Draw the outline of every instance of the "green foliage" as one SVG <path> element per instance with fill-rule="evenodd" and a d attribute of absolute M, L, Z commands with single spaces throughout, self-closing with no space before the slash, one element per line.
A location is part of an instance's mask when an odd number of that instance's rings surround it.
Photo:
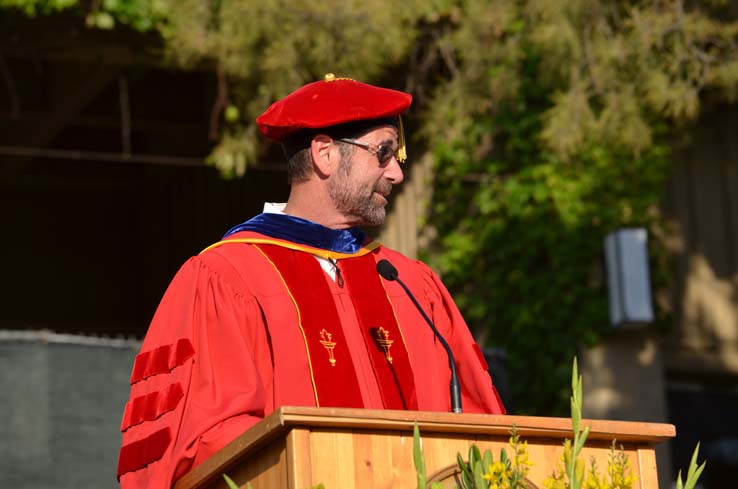
<path fill-rule="evenodd" d="M 697 459 L 699 451 L 699 443 L 698 443 L 693 453 L 688 469 L 687 480 L 683 483 L 681 472 L 680 470 L 677 477 L 676 485 L 676 489 L 694 489 L 702 472 L 706 466 L 706 461 L 699 466 L 697 464 Z"/>
<path fill-rule="evenodd" d="M 590 430 L 589 425 L 581 430 L 582 412 L 582 378 L 578 373 L 577 360 L 574 356 L 571 384 L 570 410 L 574 437 L 573 441 L 567 438 L 564 442 L 564 450 L 563 455 L 564 469 L 556 472 L 544 482 L 545 489 L 582 489 L 585 479 L 585 468 L 584 461 L 579 458 L 581 451 L 584 446 Z M 596 468 L 593 461 L 592 472 L 596 480 Z"/>
<path fill-rule="evenodd" d="M 678 2 L 509 1 L 464 3 L 454 28 L 445 37 L 446 46 L 454 46 L 449 80 L 436 86 L 423 134 L 434 152 L 435 174 L 432 221 L 438 238 L 424 256 L 440 271 L 478 337 L 506 349 L 516 410 L 533 414 L 561 414 L 566 408 L 566 362 L 581 344 L 591 344 L 601 339 L 608 321 L 601 257 L 602 241 L 607 232 L 619 227 L 642 226 L 650 230 L 653 279 L 658 288 L 668 277 L 666 255 L 658 238 L 665 234 L 657 206 L 669 169 L 670 143 L 679 128 L 699 114 L 699 94 L 707 91 L 731 101 L 735 96 L 738 79 L 717 83 L 723 73 L 733 72 L 738 51 L 734 46 L 737 24 L 717 19 L 707 8 L 689 10 Z"/>
<path fill-rule="evenodd" d="M 229 489 L 239 489 L 237 484 L 227 475 L 223 473 L 223 477 Z M 247 489 L 251 489 L 251 487 L 250 483 L 247 483 Z"/>
<path fill-rule="evenodd" d="M 0 9 L 7 8 L 12 8 L 20 10 L 29 16 L 33 17 L 39 14 L 50 14 L 68 10 L 77 12 L 84 16 L 88 27 L 103 29 L 112 29 L 118 24 L 123 24 L 143 32 L 154 30 L 164 30 L 167 13 L 170 7 L 166 0 L 105 0 L 90 2 L 85 2 L 78 0 L 0 0 Z"/>
<path fill-rule="evenodd" d="M 65 10 L 77 5 L 80 0 L 0 0 L 0 9 L 12 8 L 23 11 L 26 15 L 33 16 L 40 14 L 48 14 Z"/>
<path fill-rule="evenodd" d="M 526 476 L 532 463 L 528 460 L 527 449 L 527 442 L 522 443 L 514 426 L 510 440 L 513 456 L 509 458 L 505 449 L 501 448 L 499 459 L 495 462 L 491 450 L 485 450 L 483 456 L 475 443 L 470 447 L 467 462 L 463 459 L 460 453 L 457 454 L 457 462 L 461 475 L 461 489 L 527 489 L 528 486 Z"/>
<path fill-rule="evenodd" d="M 457 464 L 461 470 L 462 478 L 462 486 L 466 489 L 486 489 L 489 485 L 484 481 L 485 468 L 492 465 L 492 453 L 487 449 L 482 457 L 478 447 L 473 443 L 469 450 L 468 461 L 464 461 L 461 457 L 461 454 L 457 454 Z"/>
<path fill-rule="evenodd" d="M 241 118 L 227 118 L 221 141 L 209 161 L 229 176 L 242 176 L 248 166 L 260 158 L 261 139 L 256 131 L 254 119 L 272 102 L 305 83 L 322 79 L 327 72 L 363 80 L 376 80 L 386 76 L 394 68 L 405 63 L 418 35 L 417 24 L 434 12 L 434 3 L 417 0 L 406 2 L 389 2 L 385 0 L 305 0 L 287 3 L 275 0 L 203 2 L 199 0 L 166 0 L 177 4 L 170 9 L 166 28 L 161 30 L 171 58 L 184 67 L 207 61 L 213 62 L 229 81 L 227 93 L 221 93 Z"/>
<path fill-rule="evenodd" d="M 617 451 L 616 446 L 616 440 L 613 440 L 608 460 L 606 475 L 600 475 L 593 457 L 591 461 L 589 471 L 585 470 L 585 463 L 579 456 L 589 434 L 589 426 L 581 429 L 581 412 L 583 400 L 582 377 L 578 374 L 577 361 L 575 356 L 573 363 L 571 386 L 572 390 L 571 401 L 571 416 L 574 439 L 565 439 L 563 457 L 564 467 L 553 471 L 552 475 L 546 478 L 543 483 L 544 489 L 580 489 L 584 487 L 588 489 L 631 489 L 636 479 L 630 466 L 630 462 L 622 446 Z M 698 467 L 697 462 L 699 443 L 693 454 L 688 471 L 687 482 L 683 484 L 680 471 L 677 478 L 676 489 L 694 489 L 697 482 L 707 462 Z"/>
<path fill-rule="evenodd" d="M 416 472 L 417 489 L 427 489 L 427 476 L 425 464 L 425 459 L 422 447 L 422 443 L 417 422 L 414 424 L 413 441 L 413 459 Z M 431 484 L 431 489 L 441 489 L 442 485 L 435 482 Z"/>
<path fill-rule="evenodd" d="M 590 464 L 590 471 L 586 471 L 584 460 L 580 458 L 581 451 L 584 446 L 590 430 L 589 425 L 581 430 L 583 396 L 582 379 L 578 372 L 577 360 L 574 356 L 571 382 L 570 413 L 572 422 L 573 440 L 566 439 L 564 443 L 563 459 L 564 465 L 563 469 L 555 470 L 552 475 L 544 480 L 544 489 L 580 489 L 584 487 L 588 489 L 631 489 L 635 479 L 631 472 L 629 459 L 622 448 L 617 451 L 613 440 L 609 458 L 606 477 L 599 474 L 593 458 Z"/>
<path fill-rule="evenodd" d="M 220 141 L 207 161 L 229 177 L 239 177 L 267 154 L 253 121 L 270 103 L 304 83 L 321 79 L 326 72 L 412 91 L 416 99 L 407 122 L 414 135 L 410 151 L 431 151 L 435 165 L 433 208 L 428 219 L 437 238 L 424 256 L 440 271 L 478 338 L 506 349 L 516 411 L 534 414 L 562 414 L 567 406 L 567 365 L 579 343 L 592 344 L 603 336 L 607 313 L 600 254 L 604 235 L 617 227 L 644 226 L 651 234 L 654 282 L 657 286 L 667 279 L 665 254 L 657 238 L 665 234 L 658 211 L 659 198 L 669 169 L 671 140 L 699 115 L 705 94 L 718 101 L 738 100 L 738 23 L 729 20 L 725 1 L 595 0 L 409 0 L 299 0 L 103 0 L 89 3 L 76 0 L 0 0 L 0 8 L 21 9 L 30 16 L 74 9 L 92 26 L 107 28 L 120 24 L 161 34 L 170 61 L 184 67 L 209 62 L 220 74 L 217 112 Z"/>
<path fill-rule="evenodd" d="M 613 439 L 608 460 L 608 465 L 605 474 L 601 474 L 593 457 L 590 461 L 590 465 L 585 477 L 584 461 L 576 459 L 576 464 L 580 471 L 582 480 L 575 486 L 566 475 L 565 470 L 557 470 L 549 477 L 544 480 L 544 489 L 571 489 L 575 487 L 581 487 L 588 489 L 631 489 L 636 479 L 632 472 L 629 459 L 622 446 L 616 450 L 616 441 Z M 564 458 L 566 457 L 566 447 Z"/>
<path fill-rule="evenodd" d="M 104 29 L 111 29 L 118 23 L 126 25 L 143 32 L 154 30 L 166 30 L 166 20 L 172 5 L 164 0 L 104 0 L 100 2 L 93 2 L 93 7 L 87 15 L 86 19 L 88 26 Z"/>
<path fill-rule="evenodd" d="M 584 475 L 583 464 L 579 458 L 579 456 L 588 436 L 590 429 L 589 425 L 581 430 L 582 410 L 582 377 L 578 374 L 577 361 L 576 356 L 573 361 L 572 378 L 572 395 L 570 401 L 572 426 L 574 437 L 572 442 L 567 439 L 564 446 L 564 460 L 566 473 L 570 489 L 580 489 L 584 481 Z"/>
<path fill-rule="evenodd" d="M 432 220 L 439 232 L 438 250 L 432 250 L 428 257 L 439 269 L 471 326 L 478 332 L 489 331 L 487 338 L 508 351 L 508 366 L 518 410 L 541 414 L 560 414 L 566 405 L 566 359 L 574 356 L 579 343 L 591 344 L 598 340 L 608 322 L 606 297 L 601 259 L 602 240 L 608 231 L 621 226 L 645 226 L 657 234 L 661 229 L 656 208 L 668 167 L 667 150 L 664 145 L 652 146 L 637 159 L 594 147 L 582 152 L 581 161 L 566 163 L 551 155 L 541 155 L 526 136 L 527 128 L 514 128 L 507 144 L 530 156 L 489 162 L 490 170 L 476 173 L 482 181 L 470 180 L 466 162 L 452 159 L 464 153 L 455 148 L 441 148 L 437 153 L 437 173 L 443 177 L 436 184 Z M 665 272 L 665 256 L 654 249 L 655 283 Z"/>
<path fill-rule="evenodd" d="M 570 414 L 572 422 L 573 439 L 565 439 L 562 457 L 563 467 L 559 465 L 543 482 L 544 489 L 632 489 L 636 478 L 632 471 L 629 458 L 621 445 L 619 451 L 616 447 L 616 440 L 612 441 L 605 475 L 600 473 L 593 457 L 588 471 L 580 455 L 589 434 L 590 427 L 581 428 L 582 417 L 583 389 L 582 378 L 579 374 L 576 356 L 574 357 L 571 378 Z M 459 468 L 460 477 L 455 477 L 460 489 L 525 489 L 529 486 L 526 477 L 530 468 L 534 464 L 528 459 L 527 442 L 522 442 L 514 425 L 509 443 L 512 448 L 513 458 L 509 458 L 505 449 L 501 448 L 499 460 L 495 462 L 490 450 L 485 450 L 483 456 L 475 443 L 470 446 L 467 461 L 457 452 L 457 464 Z M 691 460 L 686 485 L 682 481 L 680 470 L 676 484 L 676 489 L 694 489 L 706 463 L 698 467 L 697 462 L 699 447 L 698 443 Z M 416 470 L 418 475 L 418 489 L 426 488 L 426 471 L 417 422 L 414 431 L 414 454 Z"/>
<path fill-rule="evenodd" d="M 417 421 L 414 426 L 413 439 L 413 459 L 416 470 L 417 478 L 417 489 L 425 489 L 427 481 L 427 477 L 424 454 L 423 454 L 421 441 Z"/>
<path fill-rule="evenodd" d="M 470 446 L 467 460 L 464 460 L 461 454 L 457 453 L 457 463 L 461 477 L 461 489 L 487 489 L 494 488 L 523 489 L 527 488 L 526 476 L 532 463 L 528 460 L 527 449 L 527 443 L 522 443 L 515 428 L 513 428 L 510 443 L 513 453 L 513 459 L 509 458 L 505 449 L 501 448 L 499 460 L 495 462 L 491 451 L 486 449 L 483 455 L 475 443 Z M 418 489 L 427 489 L 427 478 L 425 462 L 419 430 L 416 422 L 414 429 L 413 455 L 416 472 Z M 439 489 L 444 486 L 441 482 L 431 482 L 430 489 Z"/>

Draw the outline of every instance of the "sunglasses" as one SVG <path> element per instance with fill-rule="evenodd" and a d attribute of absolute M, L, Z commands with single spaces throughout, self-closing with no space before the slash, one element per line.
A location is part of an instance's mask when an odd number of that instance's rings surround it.
<path fill-rule="evenodd" d="M 394 149 L 389 146 L 381 145 L 375 146 L 371 144 L 354 139 L 346 138 L 335 139 L 337 141 L 358 146 L 366 150 L 377 157 L 378 161 L 383 166 L 389 163 L 392 158 L 398 159 L 398 149 Z"/>

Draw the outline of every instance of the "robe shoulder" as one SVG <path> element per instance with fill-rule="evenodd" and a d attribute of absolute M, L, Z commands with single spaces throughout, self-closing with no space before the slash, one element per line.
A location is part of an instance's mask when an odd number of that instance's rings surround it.
<path fill-rule="evenodd" d="M 228 263 L 214 258 L 197 256 L 190 259 L 180 268 L 164 295 L 153 318 L 140 352 L 135 359 L 130 381 L 131 391 L 121 425 L 123 442 L 119 457 L 118 475 L 122 488 L 145 487 L 168 487 L 192 467 L 244 431 L 264 416 L 265 390 L 260 372 L 268 370 L 269 358 L 258 357 L 256 346 L 267 343 L 258 302 L 249 295 Z"/>

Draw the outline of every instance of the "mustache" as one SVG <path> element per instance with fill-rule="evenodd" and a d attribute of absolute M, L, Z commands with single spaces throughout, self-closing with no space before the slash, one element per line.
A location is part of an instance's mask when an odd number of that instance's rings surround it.
<path fill-rule="evenodd" d="M 389 196 L 392 190 L 393 186 L 391 182 L 385 179 L 380 179 L 375 185 L 373 191 L 381 194 L 385 196 Z"/>

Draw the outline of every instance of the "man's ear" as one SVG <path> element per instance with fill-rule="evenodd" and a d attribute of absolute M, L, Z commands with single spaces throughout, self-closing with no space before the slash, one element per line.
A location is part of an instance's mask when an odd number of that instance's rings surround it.
<path fill-rule="evenodd" d="M 326 177 L 332 174 L 337 162 L 335 155 L 332 150 L 333 144 L 333 139 L 326 135 L 322 134 L 316 134 L 311 141 L 311 154 L 313 163 L 319 175 Z"/>

